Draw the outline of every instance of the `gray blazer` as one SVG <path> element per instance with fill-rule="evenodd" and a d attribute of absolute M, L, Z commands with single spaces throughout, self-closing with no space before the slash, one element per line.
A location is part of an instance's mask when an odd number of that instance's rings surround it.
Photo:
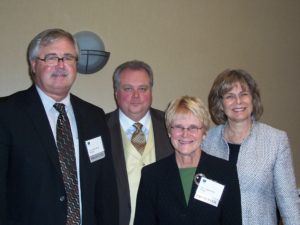
<path fill-rule="evenodd" d="M 119 217 L 120 225 L 128 225 L 130 220 L 131 211 L 130 196 L 128 179 L 125 159 L 122 139 L 121 132 L 121 128 L 119 120 L 119 111 L 117 108 L 116 110 L 107 114 L 106 117 L 111 137 L 112 143 L 112 151 L 113 161 L 115 168 L 116 173 L 118 190 L 119 198 Z M 151 108 L 150 111 L 154 135 L 155 148 L 156 158 L 158 160 L 163 158 L 169 155 L 174 152 L 167 133 L 164 120 L 164 113 L 156 109 Z"/>
<path fill-rule="evenodd" d="M 252 130 L 249 136 L 245 139 L 241 145 L 237 163 L 237 167 L 240 185 L 242 210 L 242 215 L 243 225 L 277 225 L 276 210 L 276 202 L 285 225 L 300 225 L 300 199 L 297 192 L 291 152 L 287 134 L 283 131 L 271 127 L 265 124 L 258 122 L 253 122 Z M 224 129 L 225 125 L 220 125 L 209 130 L 208 134 L 202 145 L 203 150 L 212 155 L 228 160 L 229 158 L 229 148 L 224 138 Z"/>

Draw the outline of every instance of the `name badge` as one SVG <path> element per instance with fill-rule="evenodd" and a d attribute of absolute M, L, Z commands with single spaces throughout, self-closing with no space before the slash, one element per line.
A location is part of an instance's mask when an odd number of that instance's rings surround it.
<path fill-rule="evenodd" d="M 85 143 L 88 153 L 91 164 L 92 163 L 105 157 L 105 153 L 101 136 L 85 141 Z"/>
<path fill-rule="evenodd" d="M 223 191 L 225 186 L 207 178 L 203 177 L 202 178 L 200 181 L 194 197 L 196 199 L 214 206 L 217 207 L 221 198 Z"/>

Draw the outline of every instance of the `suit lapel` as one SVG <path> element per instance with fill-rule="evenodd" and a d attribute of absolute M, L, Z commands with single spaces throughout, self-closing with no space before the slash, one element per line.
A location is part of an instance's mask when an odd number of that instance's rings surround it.
<path fill-rule="evenodd" d="M 207 204 L 195 199 L 194 197 L 198 187 L 198 184 L 195 183 L 193 179 L 193 183 L 190 197 L 189 202 L 189 207 L 190 213 L 195 214 L 200 217 L 205 217 L 206 215 L 206 210 L 204 210 L 205 207 L 206 209 Z M 210 161 L 208 161 L 209 157 L 210 156 L 203 151 L 202 151 L 200 160 L 197 167 L 195 175 L 196 174 L 200 174 L 205 176 L 206 178 L 211 179 L 212 179 L 210 170 L 211 171 L 213 171 L 216 166 Z"/>
<path fill-rule="evenodd" d="M 111 116 L 108 121 L 108 126 L 110 131 L 112 143 L 112 155 L 116 172 L 116 173 L 118 184 L 121 188 L 122 189 L 126 189 L 127 191 L 123 193 L 129 193 L 129 182 L 128 184 L 126 165 L 123 146 L 121 132 L 121 128 L 119 120 L 119 113 L 118 109 L 113 112 L 112 112 Z"/>
<path fill-rule="evenodd" d="M 169 143 L 169 138 L 167 134 L 165 125 L 164 118 L 159 117 L 156 111 L 152 108 L 150 108 L 150 111 L 153 129 L 154 136 L 155 146 L 156 159 L 158 160 L 163 158 L 173 153 L 173 150 L 171 146 L 171 143 Z"/>
<path fill-rule="evenodd" d="M 49 122 L 44 108 L 41 100 L 36 90 L 35 86 L 30 87 L 25 93 L 26 93 L 24 101 L 22 103 L 25 110 L 28 114 L 28 116 L 31 120 L 37 134 L 40 138 L 39 139 L 41 142 L 43 147 L 42 149 L 47 153 L 55 168 L 57 174 L 61 175 L 60 167 L 56 145 L 55 141 Z"/>
<path fill-rule="evenodd" d="M 81 193 L 82 193 L 81 197 L 83 208 L 85 207 L 86 201 L 85 202 L 86 197 L 86 193 L 90 190 L 89 187 L 90 181 L 86 179 L 90 179 L 90 174 L 88 174 L 89 170 L 86 168 L 88 168 L 88 164 L 90 164 L 90 160 L 88 154 L 86 150 L 84 137 L 86 137 L 86 132 L 85 130 L 87 126 L 85 126 L 84 117 L 84 116 L 88 116 L 81 113 L 81 109 L 82 105 L 79 105 L 79 103 L 77 99 L 74 95 L 70 94 L 70 99 L 74 114 L 76 123 L 78 136 L 79 156 L 79 168 L 80 178 Z"/>
<path fill-rule="evenodd" d="M 167 163 L 165 167 L 166 175 L 167 179 L 166 180 L 167 186 L 166 186 L 170 193 L 170 196 L 174 196 L 174 201 L 179 203 L 175 205 L 177 205 L 180 206 L 181 210 L 185 210 L 187 205 L 186 204 L 184 193 L 180 177 L 179 170 L 176 163 L 175 154 L 174 154 L 169 157 L 168 164 Z"/>

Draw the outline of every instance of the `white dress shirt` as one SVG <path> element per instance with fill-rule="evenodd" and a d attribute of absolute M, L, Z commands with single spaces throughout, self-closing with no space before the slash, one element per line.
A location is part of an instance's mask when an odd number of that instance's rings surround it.
<path fill-rule="evenodd" d="M 125 132 L 127 137 L 128 137 L 128 140 L 131 140 L 132 134 L 135 132 L 136 128 L 132 125 L 137 122 L 132 120 L 128 117 L 120 110 L 119 111 L 119 118 L 121 126 Z M 151 118 L 149 110 L 140 121 L 137 121 L 142 124 L 142 130 L 146 138 L 146 142 L 148 140 L 149 132 L 151 122 Z"/>

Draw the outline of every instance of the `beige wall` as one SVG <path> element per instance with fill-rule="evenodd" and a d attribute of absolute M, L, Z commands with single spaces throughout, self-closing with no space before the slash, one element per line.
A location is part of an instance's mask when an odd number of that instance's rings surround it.
<path fill-rule="evenodd" d="M 111 51 L 111 57 L 106 66 L 99 72 L 93 75 L 79 75 L 72 92 L 101 107 L 107 112 L 115 109 L 111 78 L 112 73 L 115 67 L 126 60 L 139 59 L 146 61 L 152 66 L 155 74 L 154 101 L 153 105 L 158 108 L 164 109 L 169 100 L 177 96 L 186 94 L 198 96 L 206 101 L 208 92 L 215 76 L 225 68 L 242 68 L 248 70 L 253 75 L 260 85 L 265 111 L 262 121 L 288 132 L 293 150 L 298 186 L 300 188 L 300 153 L 299 122 L 300 108 L 299 104 L 300 92 L 299 56 L 300 52 L 300 1 L 294 0 L 229 0 L 225 1 L 208 0 L 81 0 L 0 0 L 0 26 L 1 30 L 0 45 L 0 96 L 8 95 L 18 90 L 26 88 L 30 85 L 25 56 L 28 43 L 35 34 L 47 28 L 60 27 L 74 33 L 85 30 L 92 31 L 100 35 L 104 41 L 107 51 Z"/>

